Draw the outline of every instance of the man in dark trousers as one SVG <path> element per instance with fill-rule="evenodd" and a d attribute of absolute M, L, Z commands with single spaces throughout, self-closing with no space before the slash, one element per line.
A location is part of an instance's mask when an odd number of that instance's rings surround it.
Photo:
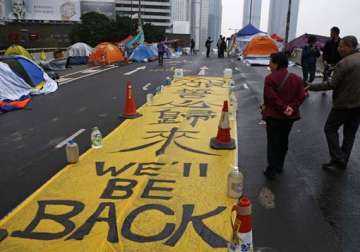
<path fill-rule="evenodd" d="M 191 48 L 190 46 L 191 51 L 190 49 L 190 55 L 193 56 L 194 54 L 195 46 L 195 42 L 193 38 L 191 38 L 190 44 Z"/>
<path fill-rule="evenodd" d="M 360 122 L 360 53 L 357 48 L 358 44 L 356 37 L 352 36 L 346 36 L 340 41 L 338 50 L 342 60 L 336 65 L 333 76 L 329 82 L 325 82 L 321 84 L 307 86 L 312 91 L 333 90 L 333 106 L 328 118 L 324 129 L 326 136 L 331 159 L 330 162 L 322 165 L 323 169 L 345 169 L 347 165 L 353 146 L 356 135 Z M 343 141 L 341 147 L 339 143 L 339 136 L 338 131 L 341 126 L 343 126 Z"/>
<path fill-rule="evenodd" d="M 317 60 L 320 56 L 320 52 L 318 48 L 316 46 L 316 37 L 312 35 L 308 37 L 308 44 L 304 47 L 302 51 L 301 62 L 303 74 L 303 80 L 307 82 L 308 81 L 311 83 L 315 79 L 316 67 Z"/>
<path fill-rule="evenodd" d="M 330 31 L 330 35 L 331 39 L 327 41 L 323 49 L 323 58 L 324 68 L 323 77 L 323 81 L 327 81 L 331 73 L 331 68 L 335 68 L 334 67 L 341 59 L 340 55 L 337 49 L 339 45 L 340 41 L 340 36 L 339 38 L 340 30 L 338 27 L 334 26 L 335 27 L 332 27 Z"/>
<path fill-rule="evenodd" d="M 205 45 L 207 50 L 206 52 L 206 56 L 208 59 L 210 55 L 211 45 L 213 41 L 212 42 L 211 37 L 207 37 L 209 38 L 207 39 Z"/>

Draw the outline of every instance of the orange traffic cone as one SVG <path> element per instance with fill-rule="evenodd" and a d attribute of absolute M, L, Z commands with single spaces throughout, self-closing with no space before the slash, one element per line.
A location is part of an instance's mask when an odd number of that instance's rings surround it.
<path fill-rule="evenodd" d="M 236 211 L 236 217 L 234 221 L 233 221 L 231 216 L 231 222 L 233 230 L 233 234 L 232 241 L 229 247 L 231 251 L 240 251 L 236 249 L 241 247 L 241 251 L 248 252 L 254 251 L 253 250 L 252 225 L 252 220 L 251 216 L 252 212 L 250 200 L 246 197 L 241 197 L 238 202 L 238 204 L 232 207 L 232 212 Z"/>
<path fill-rule="evenodd" d="M 220 120 L 219 124 L 218 131 L 216 138 L 211 138 L 210 143 L 211 148 L 218 149 L 236 149 L 235 140 L 231 138 L 230 133 L 229 119 L 228 110 L 228 101 L 224 101 L 224 103 Z"/>
<path fill-rule="evenodd" d="M 124 113 L 120 116 L 123 118 L 131 119 L 136 118 L 142 116 L 141 114 L 137 113 L 136 108 L 135 100 L 132 94 L 132 84 L 130 80 L 128 80 L 127 83 L 126 91 L 125 104 Z"/>

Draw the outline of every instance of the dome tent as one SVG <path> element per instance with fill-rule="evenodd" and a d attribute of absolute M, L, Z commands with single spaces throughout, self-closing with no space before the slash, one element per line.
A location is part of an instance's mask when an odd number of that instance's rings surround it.
<path fill-rule="evenodd" d="M 108 42 L 104 42 L 97 45 L 93 50 L 89 57 L 89 62 L 94 65 L 107 65 L 126 60 L 121 50 L 113 44 L 112 44 Z"/>
<path fill-rule="evenodd" d="M 4 54 L 5 56 L 20 55 L 32 60 L 34 60 L 34 59 L 30 53 L 23 47 L 19 45 L 13 45 L 8 48 L 7 49 Z"/>
<path fill-rule="evenodd" d="M 79 42 L 72 45 L 67 49 L 68 57 L 68 64 L 71 65 L 87 64 L 88 62 L 89 56 L 91 53 L 93 49 L 88 45 L 85 43 Z"/>
<path fill-rule="evenodd" d="M 243 52 L 244 57 L 246 58 L 251 57 L 268 57 L 273 53 L 275 53 L 279 51 L 279 50 L 274 40 L 267 36 L 255 36 L 257 37 L 252 38 L 250 42 L 248 43 Z"/>

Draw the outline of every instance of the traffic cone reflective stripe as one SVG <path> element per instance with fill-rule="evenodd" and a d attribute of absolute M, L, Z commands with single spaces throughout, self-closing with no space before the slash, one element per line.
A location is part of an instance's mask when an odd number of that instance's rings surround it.
<path fill-rule="evenodd" d="M 210 142 L 210 146 L 215 149 L 236 149 L 235 140 L 231 138 L 230 132 L 230 128 L 228 106 L 228 101 L 224 101 L 224 103 L 220 120 L 217 134 L 216 138 L 211 138 Z"/>
<path fill-rule="evenodd" d="M 138 113 L 137 114 L 135 100 L 132 94 L 132 84 L 130 80 L 127 82 L 125 101 L 125 105 L 124 112 L 121 116 L 121 117 L 130 119 L 139 117 L 142 115 Z"/>

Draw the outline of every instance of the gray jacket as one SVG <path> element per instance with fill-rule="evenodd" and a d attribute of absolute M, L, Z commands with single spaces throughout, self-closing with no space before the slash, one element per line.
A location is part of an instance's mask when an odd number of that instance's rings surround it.
<path fill-rule="evenodd" d="M 345 109 L 360 108 L 360 52 L 356 52 L 342 59 L 336 66 L 333 76 L 330 82 L 323 83 L 319 84 L 315 84 L 310 86 L 309 90 L 314 91 L 333 90 L 333 109 Z"/>

